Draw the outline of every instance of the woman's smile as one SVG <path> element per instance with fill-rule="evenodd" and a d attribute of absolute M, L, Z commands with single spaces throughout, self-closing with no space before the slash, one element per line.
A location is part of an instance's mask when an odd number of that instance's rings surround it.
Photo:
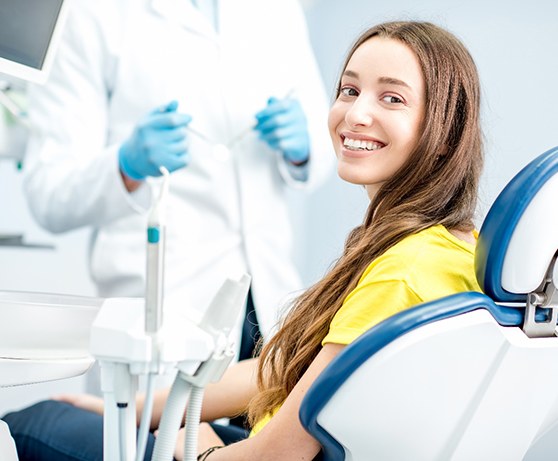
<path fill-rule="evenodd" d="M 349 133 L 342 133 L 341 137 L 343 148 L 340 153 L 347 157 L 362 157 L 370 155 L 375 151 L 377 151 L 385 147 L 385 143 L 373 138 L 366 137 Z"/>

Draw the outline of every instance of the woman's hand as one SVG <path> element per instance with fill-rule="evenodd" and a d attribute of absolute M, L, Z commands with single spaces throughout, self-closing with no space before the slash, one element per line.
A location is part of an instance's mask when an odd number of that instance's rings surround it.
<path fill-rule="evenodd" d="M 88 394 L 63 394 L 61 395 L 55 396 L 51 399 L 55 400 L 68 403 L 82 409 L 86 410 L 102 415 L 104 410 L 104 403 L 102 398 L 94 395 Z"/>
<path fill-rule="evenodd" d="M 199 427 L 198 440 L 198 453 L 201 453 L 211 447 L 224 445 L 222 441 L 208 423 L 202 422 Z M 183 459 L 184 455 L 185 431 L 184 427 L 180 429 L 178 436 L 174 454 L 174 459 Z"/>

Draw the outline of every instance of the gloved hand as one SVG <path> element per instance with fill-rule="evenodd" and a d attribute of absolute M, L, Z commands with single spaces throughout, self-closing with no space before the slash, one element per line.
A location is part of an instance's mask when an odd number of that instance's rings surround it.
<path fill-rule="evenodd" d="M 177 112 L 178 104 L 175 100 L 154 110 L 137 124 L 132 134 L 122 145 L 118 151 L 120 171 L 133 180 L 142 180 L 149 176 L 161 176 L 159 169 L 163 165 L 170 173 L 187 165 L 189 160 L 186 127 L 191 121 L 191 116 Z"/>
<path fill-rule="evenodd" d="M 273 97 L 268 100 L 267 106 L 261 111 L 256 114 L 257 123 L 255 128 L 259 133 L 259 137 L 267 143 L 271 148 L 282 151 L 285 158 L 293 164 L 303 164 L 308 160 L 310 153 L 310 141 L 307 126 L 307 120 L 302 108 L 298 100 L 289 98 L 283 99 Z"/>

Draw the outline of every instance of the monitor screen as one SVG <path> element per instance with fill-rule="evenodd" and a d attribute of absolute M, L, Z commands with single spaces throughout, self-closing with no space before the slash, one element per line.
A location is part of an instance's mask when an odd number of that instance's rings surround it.
<path fill-rule="evenodd" d="M 0 0 L 0 71 L 26 80 L 37 81 L 45 81 L 54 47 L 59 35 L 65 10 L 65 0 Z"/>

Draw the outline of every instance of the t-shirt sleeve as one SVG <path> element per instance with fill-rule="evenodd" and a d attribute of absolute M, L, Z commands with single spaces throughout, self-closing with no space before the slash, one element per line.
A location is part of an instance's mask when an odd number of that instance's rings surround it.
<path fill-rule="evenodd" d="M 328 333 L 322 342 L 323 346 L 327 343 L 348 344 L 369 329 L 387 318 L 422 302 L 419 296 L 403 280 L 387 280 L 366 282 L 366 279 L 359 283 L 355 289 L 348 295 L 343 304 L 332 320 Z"/>

